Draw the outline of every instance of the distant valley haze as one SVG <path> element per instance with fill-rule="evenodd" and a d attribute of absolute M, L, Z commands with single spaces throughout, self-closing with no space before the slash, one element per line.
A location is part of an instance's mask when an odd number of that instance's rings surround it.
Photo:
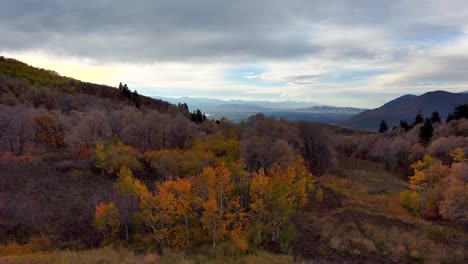
<path fill-rule="evenodd" d="M 218 119 L 225 117 L 235 122 L 247 119 L 251 115 L 261 112 L 268 116 L 281 117 L 291 120 L 299 120 L 319 122 L 372 131 L 377 130 L 380 121 L 385 120 L 392 126 L 398 126 L 400 121 L 404 121 L 411 123 L 419 110 L 424 116 L 430 116 L 432 112 L 436 111 L 440 113 L 443 119 L 458 105 L 468 103 L 468 92 L 455 93 L 440 91 L 431 91 L 421 95 L 405 94 L 397 97 L 374 109 L 370 109 L 349 107 L 340 107 L 327 105 L 323 105 L 317 102 L 306 102 L 284 101 L 275 102 L 263 101 L 253 101 L 231 100 L 227 101 L 209 98 L 202 98 L 182 97 L 178 98 L 156 97 L 174 104 L 183 103 L 187 103 L 190 111 L 195 111 L 199 109 L 206 113 L 209 118 Z"/>

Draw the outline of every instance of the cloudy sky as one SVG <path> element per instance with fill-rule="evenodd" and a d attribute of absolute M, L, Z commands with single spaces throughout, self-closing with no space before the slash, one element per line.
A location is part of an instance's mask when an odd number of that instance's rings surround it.
<path fill-rule="evenodd" d="M 458 0 L 366 0 L 330 0 L 324 1 L 302 0 L 238 0 L 234 1 L 212 0 L 125 1 L 117 0 L 0 0 L 0 55 L 17 58 L 32 65 L 55 70 L 63 75 L 98 83 L 113 85 L 124 82 L 144 95 L 177 97 L 186 96 L 231 99 L 280 101 L 287 100 L 308 101 L 341 106 L 376 107 L 389 100 L 406 93 L 420 94 L 426 91 L 441 89 L 456 92 L 468 90 L 468 1 Z"/>

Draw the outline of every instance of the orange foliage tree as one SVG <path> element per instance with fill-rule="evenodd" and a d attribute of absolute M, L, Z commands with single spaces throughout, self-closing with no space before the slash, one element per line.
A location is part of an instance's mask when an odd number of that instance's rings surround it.
<path fill-rule="evenodd" d="M 62 126 L 59 121 L 54 120 L 52 116 L 48 115 L 38 115 L 33 118 L 35 125 L 35 133 L 36 141 L 45 144 L 48 148 L 52 150 L 56 150 L 64 147 L 65 145 L 64 140 L 64 136 L 65 132 Z"/>
<path fill-rule="evenodd" d="M 111 241 L 117 237 L 120 231 L 121 224 L 120 221 L 120 213 L 118 207 L 112 202 L 106 204 L 101 202 L 101 203 L 97 205 L 95 211 L 95 215 L 93 223 L 94 228 L 102 233 L 104 241 Z"/>
<path fill-rule="evenodd" d="M 240 241 L 243 230 L 243 224 L 246 219 L 246 215 L 240 205 L 239 196 L 233 194 L 234 184 L 231 179 L 231 173 L 227 168 L 223 162 L 215 168 L 208 167 L 203 170 L 203 173 L 194 179 L 197 185 L 197 189 L 201 202 L 201 206 L 203 210 L 201 216 L 201 223 L 205 231 L 207 231 L 211 239 L 213 247 L 215 248 L 217 241 L 222 241 L 230 235 L 235 241 Z"/>
<path fill-rule="evenodd" d="M 192 188 L 192 184 L 187 180 L 178 178 L 174 180 L 170 180 L 156 184 L 156 190 L 155 194 L 148 192 L 144 192 L 141 196 L 141 204 L 140 202 L 141 213 L 147 226 L 150 228 L 152 235 L 159 243 L 168 245 L 175 249 L 186 248 L 192 245 L 189 228 L 189 221 L 194 215 L 194 209 L 196 208 L 195 199 Z"/>

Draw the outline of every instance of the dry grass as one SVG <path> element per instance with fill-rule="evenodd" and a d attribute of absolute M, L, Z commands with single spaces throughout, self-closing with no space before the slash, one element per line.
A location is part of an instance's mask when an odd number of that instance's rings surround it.
<path fill-rule="evenodd" d="M 348 258 L 372 258 L 377 262 L 393 261 L 398 262 L 453 263 L 466 263 L 467 256 L 463 248 L 468 236 L 463 230 L 458 230 L 448 226 L 428 222 L 414 216 L 400 205 L 399 193 L 406 188 L 407 183 L 395 175 L 384 170 L 381 164 L 366 161 L 351 159 L 345 159 L 340 162 L 340 169 L 334 173 L 320 179 L 320 183 L 334 192 L 337 197 L 341 197 L 341 207 L 327 213 L 319 212 L 306 212 L 307 226 L 315 226 L 319 235 L 319 242 L 322 246 L 321 254 L 326 255 L 340 255 Z"/>
<path fill-rule="evenodd" d="M 103 248 L 84 251 L 58 251 L 46 253 L 39 253 L 16 256 L 0 257 L 0 263 L 5 264 L 27 264 L 31 263 L 38 264 L 84 264 L 107 263 L 131 264 L 140 263 L 144 264 L 157 263 L 165 264 L 176 263 L 188 264 L 203 263 L 242 263 L 246 264 L 263 263 L 276 264 L 289 263 L 293 263 L 293 257 L 284 255 L 274 255 L 261 251 L 254 254 L 246 255 L 239 258 L 231 258 L 209 257 L 205 255 L 197 255 L 185 257 L 183 253 L 167 252 L 163 256 L 159 256 L 153 253 L 137 255 L 126 249 Z"/>

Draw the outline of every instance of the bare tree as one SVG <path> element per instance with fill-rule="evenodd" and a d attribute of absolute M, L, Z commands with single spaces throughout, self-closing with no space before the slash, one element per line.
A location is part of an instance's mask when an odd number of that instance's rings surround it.
<path fill-rule="evenodd" d="M 307 165 L 312 172 L 317 175 L 322 175 L 337 165 L 337 154 L 334 140 L 332 138 L 331 132 L 315 124 L 307 122 L 300 122 L 298 125 L 302 142 L 301 153 Z"/>

